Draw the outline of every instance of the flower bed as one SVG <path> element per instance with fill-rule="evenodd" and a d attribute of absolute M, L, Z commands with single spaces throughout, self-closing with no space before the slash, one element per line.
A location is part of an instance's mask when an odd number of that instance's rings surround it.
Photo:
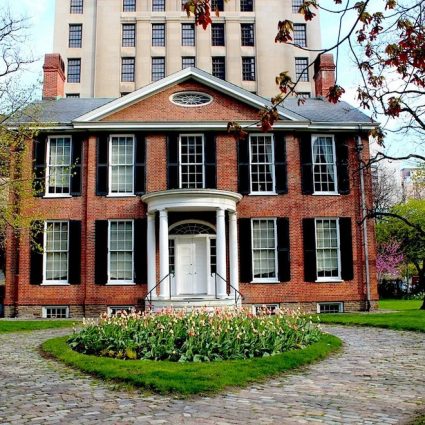
<path fill-rule="evenodd" d="M 160 313 L 136 313 L 128 314 L 124 312 L 114 317 L 102 317 L 98 322 L 86 321 L 82 330 L 69 338 L 68 343 L 74 350 L 82 353 L 124 359 L 136 359 L 165 360 L 183 362 L 199 362 L 260 357 L 269 356 L 304 347 L 319 340 L 321 332 L 318 326 L 298 312 L 278 311 L 276 315 L 262 314 L 256 316 L 244 309 L 222 309 L 211 312 L 202 309 L 190 312 L 166 310 Z"/>

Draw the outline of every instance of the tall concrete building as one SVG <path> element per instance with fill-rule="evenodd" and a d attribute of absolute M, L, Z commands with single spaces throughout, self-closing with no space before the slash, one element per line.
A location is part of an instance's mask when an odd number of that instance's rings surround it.
<path fill-rule="evenodd" d="M 195 66 L 250 91 L 265 97 L 274 96 L 277 91 L 274 77 L 283 71 L 288 71 L 293 78 L 301 77 L 298 91 L 314 96 L 313 69 L 303 72 L 307 64 L 311 63 L 315 55 L 288 45 L 274 43 L 278 20 L 286 18 L 294 21 L 294 43 L 313 49 L 319 48 L 321 43 L 319 19 L 306 23 L 302 15 L 297 12 L 301 0 L 211 0 L 221 10 L 218 18 L 213 14 L 213 23 L 205 30 L 195 25 L 193 17 L 188 17 L 181 7 L 185 0 L 56 0 L 54 50 L 64 58 L 66 75 L 65 94 L 69 97 L 116 97 L 128 93 L 186 67 Z"/>

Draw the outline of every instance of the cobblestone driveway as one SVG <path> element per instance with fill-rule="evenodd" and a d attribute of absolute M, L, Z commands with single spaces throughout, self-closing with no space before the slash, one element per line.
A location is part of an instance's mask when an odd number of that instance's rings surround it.
<path fill-rule="evenodd" d="M 47 361 L 39 356 L 36 348 L 44 339 L 63 334 L 67 331 L 40 331 L 23 334 L 0 334 L 0 424 L 174 424 L 218 424 L 390 424 L 405 423 L 418 410 L 425 409 L 425 334 L 401 332 L 369 328 L 330 327 L 326 329 L 345 340 L 344 351 L 322 362 L 299 371 L 243 390 L 236 390 L 216 397 L 187 400 L 175 400 L 169 397 L 152 396 L 148 397 L 135 392 L 118 391 L 103 383 L 71 370 L 53 361 Z"/>

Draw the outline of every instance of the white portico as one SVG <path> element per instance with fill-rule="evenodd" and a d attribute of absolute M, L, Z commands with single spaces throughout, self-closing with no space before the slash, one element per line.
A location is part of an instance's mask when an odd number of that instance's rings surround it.
<path fill-rule="evenodd" d="M 180 301 L 190 306 L 208 304 L 208 301 L 235 302 L 235 291 L 239 290 L 236 204 L 243 196 L 233 192 L 209 189 L 178 189 L 149 193 L 141 198 L 147 205 L 148 225 L 147 232 L 148 296 L 154 306 L 170 304 L 177 305 Z M 206 221 L 191 218 L 189 213 L 215 212 L 215 225 Z M 185 213 L 185 219 L 169 225 L 169 214 L 174 213 Z M 156 269 L 156 261 L 157 243 L 159 247 L 159 275 Z M 155 229 L 157 215 L 159 219 L 159 237 L 157 241 Z M 230 277 L 227 276 L 227 245 L 229 249 L 229 263 Z M 226 213 L 228 217 L 228 228 L 229 242 L 226 241 Z M 230 284 L 230 293 L 228 293 L 227 280 Z"/>

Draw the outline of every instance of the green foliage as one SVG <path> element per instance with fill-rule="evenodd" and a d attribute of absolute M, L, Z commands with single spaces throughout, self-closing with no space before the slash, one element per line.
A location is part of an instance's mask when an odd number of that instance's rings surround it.
<path fill-rule="evenodd" d="M 418 298 L 414 299 L 392 299 L 380 300 L 378 304 L 380 310 L 395 310 L 399 311 L 412 310 L 416 310 L 420 309 L 421 305 L 421 300 L 424 298 L 419 296 Z"/>
<path fill-rule="evenodd" d="M 319 340 L 321 333 L 320 329 L 307 318 L 297 313 L 288 313 L 281 311 L 273 316 L 267 314 L 256 316 L 244 309 L 220 309 L 213 312 L 197 310 L 191 312 L 167 310 L 161 313 L 134 313 L 129 315 L 124 312 L 115 317 L 103 317 L 99 323 L 88 321 L 82 330 L 70 337 L 68 343 L 76 351 L 87 354 L 125 359 L 165 360 L 183 362 L 202 362 L 272 356 L 290 350 L 302 348 Z"/>
<path fill-rule="evenodd" d="M 179 363 L 167 361 L 133 360 L 122 360 L 82 354 L 73 351 L 66 343 L 67 337 L 48 340 L 42 346 L 42 350 L 69 365 L 100 378 L 131 385 L 164 394 L 169 393 L 182 396 L 216 393 L 228 387 L 242 386 L 271 377 L 286 371 L 323 359 L 340 348 L 343 343 L 337 337 L 327 334 L 323 334 L 318 341 L 301 350 L 294 350 L 273 356 L 241 360 L 228 360 L 220 362 L 198 363 Z"/>
<path fill-rule="evenodd" d="M 0 333 L 8 333 L 25 331 L 42 330 L 48 329 L 67 328 L 73 327 L 76 323 L 74 321 L 64 320 L 39 320 L 35 321 L 9 320 L 0 320 Z"/>

